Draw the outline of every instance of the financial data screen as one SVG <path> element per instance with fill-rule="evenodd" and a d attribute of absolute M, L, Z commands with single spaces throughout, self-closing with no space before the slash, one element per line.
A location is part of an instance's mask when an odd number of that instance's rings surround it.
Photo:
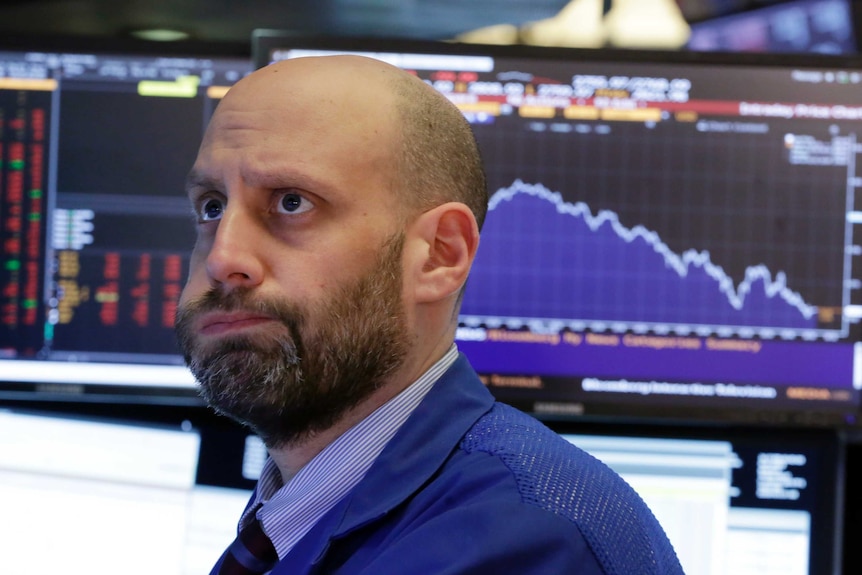
<path fill-rule="evenodd" d="M 193 397 L 193 382 L 178 354 L 173 334 L 174 310 L 186 273 L 194 232 L 182 186 L 213 108 L 232 83 L 251 70 L 248 59 L 136 55 L 18 52 L 0 52 L 0 246 L 2 250 L 0 284 L 0 395 L 25 396 L 34 393 L 80 396 L 95 384 L 101 393 L 125 393 L 133 386 Z"/>
<path fill-rule="evenodd" d="M 385 59 L 419 76 L 454 102 L 472 125 L 487 168 L 490 202 L 479 251 L 463 301 L 456 341 L 496 396 L 525 410 L 548 416 L 647 416 L 854 424 L 862 381 L 860 233 L 862 176 L 856 173 L 862 117 L 862 75 L 855 59 L 771 57 L 511 49 L 472 46 L 382 43 L 348 41 L 349 50 Z M 194 383 L 175 347 L 172 322 L 194 235 L 182 185 L 211 112 L 230 85 L 249 71 L 253 63 L 243 59 L 0 52 L 0 185 L 0 231 L 3 251 L 0 336 L 0 396 L 120 396 L 138 393 L 194 401 Z M 286 42 L 282 37 L 258 52 L 258 62 L 346 51 L 334 41 Z"/>
<path fill-rule="evenodd" d="M 355 50 L 406 68 L 440 91 L 461 109 L 474 129 L 488 171 L 490 203 L 477 258 L 464 297 L 456 341 L 496 395 L 525 409 L 553 416 L 628 413 L 690 416 L 703 413 L 728 417 L 776 418 L 781 411 L 802 414 L 795 422 L 853 422 L 861 379 L 859 334 L 862 220 L 859 134 L 862 126 L 862 75 L 844 59 L 727 59 L 708 55 L 494 50 L 454 46 L 435 54 L 379 49 Z M 326 46 L 290 46 L 290 39 L 261 38 L 258 54 L 271 60 L 339 52 Z"/>

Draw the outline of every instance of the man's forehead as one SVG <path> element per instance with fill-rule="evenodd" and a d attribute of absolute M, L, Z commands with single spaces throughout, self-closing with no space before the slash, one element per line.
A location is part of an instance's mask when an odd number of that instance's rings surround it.
<path fill-rule="evenodd" d="M 387 81 L 377 81 L 354 70 L 330 66 L 320 67 L 307 63 L 298 68 L 287 68 L 283 71 L 269 72 L 264 69 L 259 70 L 231 88 L 216 110 L 214 122 L 230 127 L 232 121 L 247 115 L 262 114 L 265 120 L 276 122 L 281 118 L 288 118 L 293 122 L 309 119 L 323 120 L 334 115 L 345 121 L 350 117 L 350 124 L 361 123 L 364 118 L 372 117 L 376 123 L 381 124 L 391 122 L 395 93 Z M 316 60 L 324 57 L 309 57 L 304 60 Z"/>
<path fill-rule="evenodd" d="M 283 60 L 258 69 L 235 85 L 240 91 L 245 89 L 258 90 L 263 87 L 300 92 L 310 89 L 328 90 L 335 94 L 340 92 L 349 93 L 358 88 L 365 90 L 377 90 L 382 94 L 390 91 L 392 81 L 399 75 L 405 73 L 399 69 L 378 60 L 360 56 L 338 55 L 336 56 L 312 56 Z"/>
<path fill-rule="evenodd" d="M 372 88 L 312 80 L 301 74 L 284 74 L 278 70 L 297 70 L 291 66 L 284 66 L 273 71 L 259 70 L 232 88 L 220 103 L 205 133 L 194 169 L 187 180 L 187 188 L 203 184 L 211 188 L 218 167 L 225 160 L 243 158 L 242 165 L 255 167 L 250 172 L 265 173 L 268 169 L 285 165 L 299 169 L 323 168 L 332 158 L 337 158 L 340 168 L 348 169 L 368 166 L 388 172 L 400 135 L 399 124 L 385 95 L 380 95 L 379 85 Z M 319 68 L 313 61 L 299 64 L 300 68 Z M 305 58 L 310 61 L 320 58 Z"/>

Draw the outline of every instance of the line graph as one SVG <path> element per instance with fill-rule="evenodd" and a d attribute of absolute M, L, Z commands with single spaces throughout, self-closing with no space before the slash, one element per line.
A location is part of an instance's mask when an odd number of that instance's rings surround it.
<path fill-rule="evenodd" d="M 562 195 L 538 183 L 527 183 L 519 179 L 493 194 L 479 252 L 462 306 L 462 320 L 467 324 L 506 325 L 513 327 L 536 321 L 560 328 L 566 326 L 582 329 L 585 323 L 625 324 L 626 329 L 668 331 L 734 333 L 816 330 L 818 308 L 791 287 L 786 273 L 756 262 L 747 265 L 742 279 L 736 283 L 707 250 L 689 249 L 677 254 L 656 232 L 638 224 L 628 228 L 612 210 L 593 211 L 585 202 L 567 202 Z"/>

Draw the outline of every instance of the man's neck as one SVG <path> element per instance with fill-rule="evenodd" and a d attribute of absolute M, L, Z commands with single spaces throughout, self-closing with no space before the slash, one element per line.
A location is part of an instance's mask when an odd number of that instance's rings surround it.
<path fill-rule="evenodd" d="M 279 470 L 284 484 L 288 483 L 301 469 L 324 449 L 352 427 L 361 421 L 403 389 L 406 384 L 399 389 L 395 386 L 386 385 L 377 390 L 364 401 L 347 412 L 331 427 L 291 444 L 268 449 L 269 453 Z"/>
<path fill-rule="evenodd" d="M 284 484 L 288 483 L 302 468 L 328 446 L 343 434 L 401 392 L 418 379 L 445 355 L 451 345 L 450 341 L 444 346 L 433 350 L 404 364 L 389 380 L 358 405 L 348 411 L 331 427 L 293 443 L 268 449 L 269 453 L 279 470 Z"/>

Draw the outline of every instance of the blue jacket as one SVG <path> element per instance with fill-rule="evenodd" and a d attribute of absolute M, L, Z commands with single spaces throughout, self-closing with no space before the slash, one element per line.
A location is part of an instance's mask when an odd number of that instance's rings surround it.
<path fill-rule="evenodd" d="M 401 575 L 509 574 L 646 575 L 683 574 L 670 542 L 644 503 L 617 474 L 531 417 L 495 401 L 462 355 L 435 385 L 353 491 L 329 512 L 272 571 L 272 575 L 332 574 Z"/>

